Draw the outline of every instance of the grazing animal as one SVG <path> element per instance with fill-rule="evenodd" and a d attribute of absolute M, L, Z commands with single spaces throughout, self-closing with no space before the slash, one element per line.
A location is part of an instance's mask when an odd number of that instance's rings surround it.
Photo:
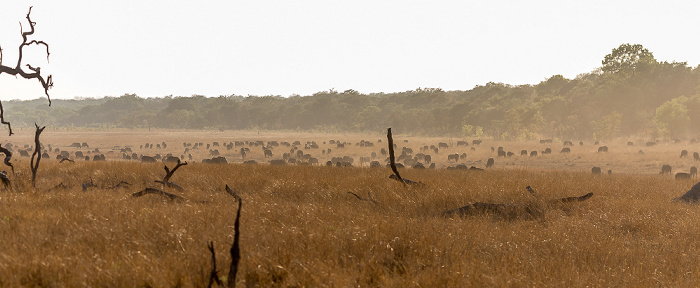
<path fill-rule="evenodd" d="M 272 150 L 263 148 L 264 153 L 264 157 L 273 157 L 273 155 Z"/>
<path fill-rule="evenodd" d="M 688 191 L 683 195 L 677 198 L 673 199 L 673 201 L 678 202 L 684 202 L 692 204 L 698 203 L 700 200 L 700 183 L 697 183 Z"/>
<path fill-rule="evenodd" d="M 528 151 L 526 150 L 521 150 L 520 155 L 522 156 L 526 156 L 528 155 Z"/>
<path fill-rule="evenodd" d="M 600 153 L 601 152 L 608 152 L 608 147 L 606 146 L 602 146 L 598 148 L 598 152 Z"/>
<path fill-rule="evenodd" d="M 569 147 L 565 147 L 559 152 L 562 153 L 570 153 L 571 151 Z"/>
<path fill-rule="evenodd" d="M 147 163 L 153 163 L 157 162 L 155 158 L 151 156 L 142 156 L 141 159 L 142 162 Z M 85 156 L 88 157 L 90 156 Z"/>
<path fill-rule="evenodd" d="M 698 173 L 697 167 L 693 166 L 690 169 L 690 176 L 693 178 L 697 178 L 697 171 Z"/>
<path fill-rule="evenodd" d="M 448 161 L 459 161 L 459 154 L 451 154 L 449 155 L 448 156 Z"/>
<path fill-rule="evenodd" d="M 603 174 L 602 173 L 601 168 L 596 166 L 595 165 L 592 169 L 592 174 L 597 175 Z"/>
<path fill-rule="evenodd" d="M 661 171 L 659 174 L 664 175 L 662 174 L 667 174 L 672 175 L 672 168 L 671 166 L 666 164 L 662 166 Z"/>
<path fill-rule="evenodd" d="M 683 158 L 688 156 L 688 151 L 686 150 L 682 150 L 680 156 L 680 158 Z"/>
<path fill-rule="evenodd" d="M 700 153 L 696 152 L 693 153 L 693 157 L 696 161 L 700 161 Z"/>
<path fill-rule="evenodd" d="M 687 180 L 691 179 L 691 178 L 690 174 L 682 172 L 680 172 L 675 174 L 675 180 Z"/>
<path fill-rule="evenodd" d="M 493 167 L 494 163 L 494 159 L 493 158 L 489 158 L 487 161 L 486 166 L 486 168 L 490 168 Z"/>
<path fill-rule="evenodd" d="M 538 152 L 536 151 L 531 151 L 530 153 L 530 157 L 534 157 L 538 156 Z"/>

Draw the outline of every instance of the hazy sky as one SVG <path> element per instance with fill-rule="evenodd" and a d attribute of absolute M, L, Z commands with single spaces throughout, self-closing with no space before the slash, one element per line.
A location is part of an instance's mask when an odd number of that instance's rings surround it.
<path fill-rule="evenodd" d="M 206 95 L 308 95 L 333 88 L 338 91 L 353 89 L 362 93 L 407 91 L 420 87 L 441 88 L 447 90 L 468 90 L 491 81 L 512 84 L 536 84 L 557 73 L 572 78 L 600 67 L 604 56 L 623 43 L 641 44 L 662 61 L 686 61 L 693 67 L 700 64 L 700 41 L 697 31 L 700 26 L 700 1 L 383 1 L 377 0 L 319 1 L 71 1 L 34 1 L 0 0 L 0 45 L 3 49 L 3 64 L 16 63 L 16 46 L 21 41 L 19 22 L 28 27 L 25 16 L 30 5 L 34 6 L 30 17 L 37 23 L 35 38 L 50 43 L 50 63 L 46 64 L 41 49 L 27 49 L 25 54 L 33 53 L 40 56 L 27 60 L 53 75 L 55 86 L 49 93 L 55 98 L 119 96 L 131 92 L 143 97 Z M 34 99 L 43 95 L 43 90 L 36 81 L 19 79 L 3 74 L 0 78 L 0 99 Z"/>

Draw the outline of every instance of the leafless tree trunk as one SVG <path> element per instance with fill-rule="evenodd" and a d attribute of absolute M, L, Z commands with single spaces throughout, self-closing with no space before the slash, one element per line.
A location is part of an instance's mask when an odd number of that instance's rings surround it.
<path fill-rule="evenodd" d="M 391 128 L 388 128 L 387 136 L 389 149 L 390 162 L 390 166 L 392 170 L 396 176 L 397 180 L 403 184 L 406 185 L 406 183 L 400 175 L 396 167 L 395 161 L 394 150 L 394 146 Z"/>
<path fill-rule="evenodd" d="M 36 188 L 35 187 L 35 183 L 36 175 L 39 165 L 41 158 L 41 144 L 39 139 L 40 135 L 44 130 L 46 126 L 40 127 L 35 123 L 36 128 L 35 137 L 35 148 L 31 159 L 30 166 L 32 173 L 32 187 Z M 36 158 L 36 163 L 35 160 L 35 156 Z"/>

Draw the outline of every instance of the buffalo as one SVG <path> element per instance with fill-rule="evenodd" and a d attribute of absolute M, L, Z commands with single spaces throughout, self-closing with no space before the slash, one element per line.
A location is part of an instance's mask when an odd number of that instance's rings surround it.
<path fill-rule="evenodd" d="M 659 174 L 664 175 L 662 174 L 667 174 L 672 175 L 672 168 L 671 166 L 666 164 L 662 166 L 661 171 Z"/>

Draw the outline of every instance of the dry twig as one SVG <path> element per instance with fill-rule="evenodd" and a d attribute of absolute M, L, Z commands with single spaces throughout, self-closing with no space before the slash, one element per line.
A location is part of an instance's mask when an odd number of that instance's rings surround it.
<path fill-rule="evenodd" d="M 372 198 L 371 193 L 372 192 L 368 192 L 368 198 L 364 198 L 352 192 L 347 192 L 350 194 L 354 196 L 358 199 L 362 201 L 368 201 L 374 204 L 378 204 L 378 202 Z"/>

